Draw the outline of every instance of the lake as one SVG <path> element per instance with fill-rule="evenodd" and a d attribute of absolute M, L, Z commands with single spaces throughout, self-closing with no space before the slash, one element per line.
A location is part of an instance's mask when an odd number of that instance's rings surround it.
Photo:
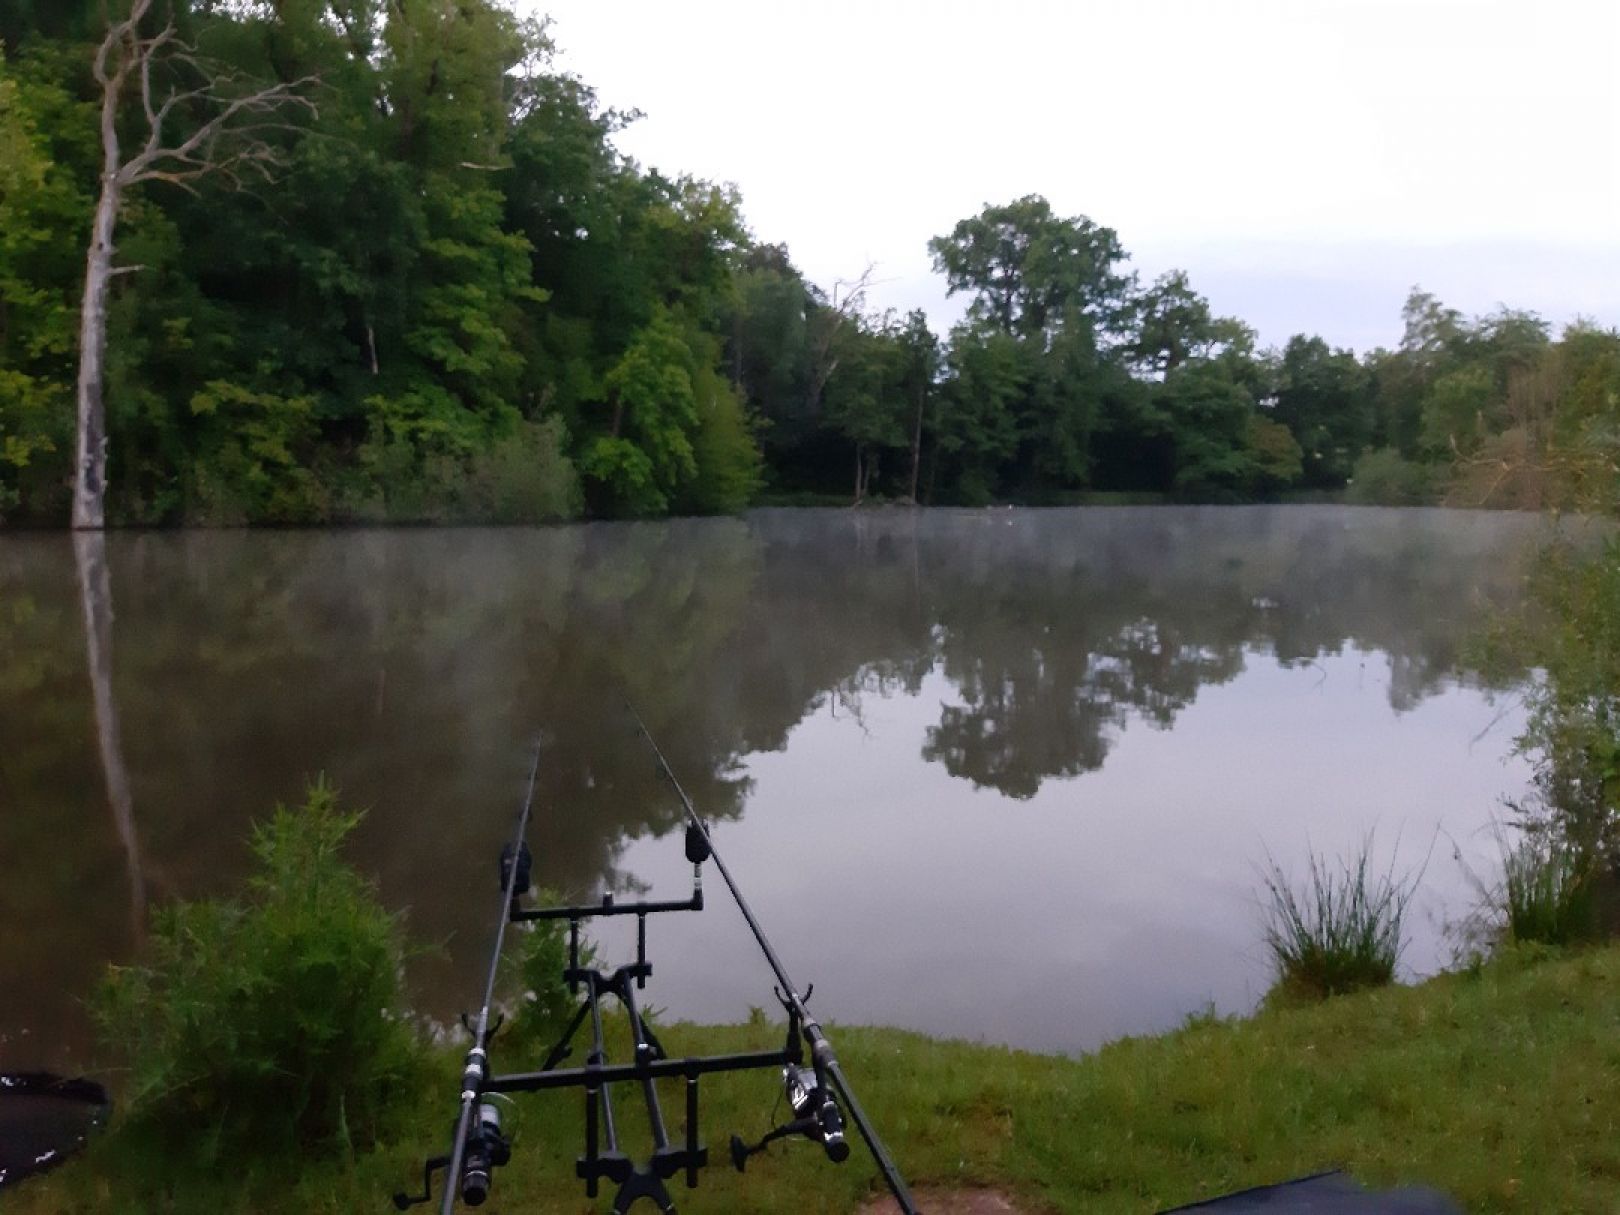
<path fill-rule="evenodd" d="M 113 619 L 101 642 L 118 738 L 99 737 L 73 540 L 61 534 L 0 535 L 0 1068 L 83 1066 L 92 1040 L 82 1002 L 107 961 L 129 959 L 154 904 L 228 890 L 245 873 L 248 824 L 323 772 L 368 813 L 351 853 L 430 950 L 409 974 L 421 1011 L 444 1020 L 475 1000 L 495 903 L 495 856 L 512 823 L 536 733 L 545 740 L 532 842 L 540 882 L 578 896 L 641 890 L 682 898 L 689 886 L 676 803 L 623 706 L 634 703 L 667 753 L 798 982 L 814 982 L 820 1016 L 1070 1053 L 1176 1024 L 1192 1012 L 1250 1010 L 1270 982 L 1260 938 L 1259 865 L 1302 871 L 1310 849 L 1342 854 L 1372 833 L 1380 863 L 1425 870 L 1409 925 L 1408 977 L 1444 967 L 1497 854 L 1492 825 L 1528 779 L 1511 746 L 1522 719 L 1512 687 L 1490 690 L 1468 666 L 1469 639 L 1517 597 L 1543 522 L 1510 513 L 1297 507 L 759 511 L 743 518 L 520 529 L 114 533 L 104 542 Z M 712 873 L 708 911 L 651 921 L 649 999 L 673 1018 L 731 1021 L 772 1003 L 769 974 Z M 634 946 L 616 931 L 600 935 L 609 959 Z"/>

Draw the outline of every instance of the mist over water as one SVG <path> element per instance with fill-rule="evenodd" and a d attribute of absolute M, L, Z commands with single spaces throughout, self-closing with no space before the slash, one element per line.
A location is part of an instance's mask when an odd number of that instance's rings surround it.
<path fill-rule="evenodd" d="M 59 534 L 0 538 L 0 1066 L 68 1067 L 89 1057 L 83 1001 L 106 963 L 134 953 L 146 902 L 226 891 L 246 872 L 248 823 L 322 771 L 368 813 L 352 852 L 419 939 L 441 944 L 410 975 L 423 1011 L 449 1019 L 470 1000 L 492 926 L 496 852 L 511 823 L 536 730 L 546 740 L 532 842 L 540 882 L 580 896 L 645 887 L 679 897 L 691 879 L 674 828 L 681 816 L 622 706 L 635 703 L 703 812 L 798 982 L 815 982 L 820 1015 L 1070 1052 L 1164 1027 L 1206 1006 L 1241 1012 L 1264 992 L 1255 865 L 1302 867 L 1307 847 L 1339 852 L 1375 830 L 1381 856 L 1428 869 L 1412 921 L 1407 973 L 1436 970 L 1450 955 L 1444 927 L 1472 905 L 1466 867 L 1489 874 L 1500 798 L 1524 789 L 1512 688 L 1489 691 L 1466 666 L 1466 644 L 1495 609 L 1514 604 L 1543 523 L 1523 515 L 1311 507 L 974 511 L 760 511 L 743 518 L 502 530 L 136 533 L 110 536 L 113 691 L 139 846 L 131 846 L 108 809 L 72 542 Z M 730 1020 L 771 1002 L 768 976 L 738 918 L 717 896 L 704 913 L 652 920 L 650 999 L 674 1017 Z M 630 942 L 607 932 L 610 958 Z"/>

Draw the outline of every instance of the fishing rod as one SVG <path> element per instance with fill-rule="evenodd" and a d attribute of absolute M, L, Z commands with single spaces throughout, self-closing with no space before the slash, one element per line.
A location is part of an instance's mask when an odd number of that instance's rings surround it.
<path fill-rule="evenodd" d="M 457 1201 L 475 1207 L 488 1200 L 495 1170 L 509 1162 L 512 1151 L 493 1098 L 563 1088 L 583 1089 L 585 1149 L 574 1170 L 593 1199 L 604 1179 L 615 1184 L 614 1215 L 647 1198 L 668 1215 L 677 1210 L 666 1183 L 681 1173 L 691 1189 L 710 1156 L 699 1137 L 699 1087 L 704 1074 L 773 1068 L 778 1071 L 792 1116 L 751 1145 L 731 1135 L 728 1155 L 738 1171 L 776 1140 L 802 1137 L 818 1144 L 835 1164 L 850 1157 L 840 1100 L 869 1148 L 903 1215 L 918 1215 L 916 1207 L 897 1168 L 855 1096 L 823 1029 L 807 1012 L 808 990 L 799 994 L 726 865 L 714 849 L 707 828 L 634 707 L 629 710 L 686 812 L 685 854 L 693 869 L 692 894 L 683 900 L 617 902 L 610 891 L 598 903 L 526 907 L 533 862 L 525 840 L 540 758 L 538 745 L 514 836 L 499 854 L 502 903 L 481 1009 L 476 1019 L 461 1018 L 474 1040 L 465 1061 L 450 1152 L 424 1162 L 422 1194 L 393 1196 L 399 1210 L 431 1201 L 434 1173 L 445 1170 L 440 1212 L 451 1215 Z M 653 972 L 647 957 L 647 919 L 656 914 L 703 910 L 702 864 L 712 858 L 776 976 L 787 1023 L 782 1046 L 775 1050 L 671 1058 L 645 1017 L 636 995 Z M 546 922 L 568 923 L 568 963 L 560 977 L 579 999 L 566 1029 L 536 1071 L 495 1074 L 491 1067 L 490 1044 L 502 1022 L 490 1016 L 507 923 Z M 636 915 L 636 960 L 608 971 L 596 968 L 590 951 L 581 952 L 581 926 L 591 919 Z M 612 1088 L 623 1082 L 639 1087 L 655 1150 L 639 1164 L 621 1149 Z M 611 997 L 621 1006 L 635 1047 L 632 1062 L 610 1063 L 604 1034 L 603 1001 Z M 682 1139 L 672 1140 L 658 1093 L 659 1081 L 684 1080 L 685 1127 Z M 591 1045 L 581 1066 L 560 1067 L 587 1021 Z"/>
<path fill-rule="evenodd" d="M 805 1043 L 810 1049 L 816 1078 L 830 1083 L 842 1100 L 899 1206 L 906 1215 L 916 1215 L 916 1209 L 902 1175 L 854 1094 L 824 1030 L 806 1008 L 807 992 L 801 996 L 722 857 L 715 849 L 707 828 L 656 741 L 633 706 L 627 706 L 641 734 L 653 752 L 660 769 L 682 803 L 690 828 L 700 833 L 709 854 L 778 981 L 780 997 L 798 1026 Z M 741 1169 L 741 1160 L 734 1142 L 733 1153 Z"/>
<path fill-rule="evenodd" d="M 428 1160 L 424 1169 L 424 1193 L 418 1200 L 400 1192 L 393 1200 L 400 1211 L 429 1198 L 433 1173 L 440 1167 L 446 1168 L 440 1215 L 452 1215 L 458 1190 L 465 1205 L 480 1206 L 489 1195 L 493 1169 L 508 1162 L 511 1148 L 502 1133 L 498 1107 L 482 1100 L 489 1075 L 488 1044 L 504 1018 L 498 1017 L 492 1026 L 490 1017 L 506 928 L 522 894 L 529 889 L 531 862 L 525 838 L 533 802 L 543 742 L 537 739 L 512 841 L 501 850 L 502 903 L 480 1011 L 471 1023 L 463 1014 L 462 1022 L 472 1033 L 473 1043 L 464 1060 L 460 1106 L 448 1155 Z"/>

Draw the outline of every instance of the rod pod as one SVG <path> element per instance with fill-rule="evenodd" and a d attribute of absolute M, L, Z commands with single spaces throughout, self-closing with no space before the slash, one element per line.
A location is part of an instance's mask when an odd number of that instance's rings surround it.
<path fill-rule="evenodd" d="M 799 1023 L 802 1038 L 809 1051 L 815 1072 L 836 1090 L 873 1157 L 887 1185 L 904 1215 L 920 1215 L 901 1173 L 854 1094 L 823 1028 L 809 1013 L 804 998 L 794 984 L 713 842 L 705 824 L 633 704 L 625 703 L 639 731 L 655 755 L 659 768 L 678 796 L 688 819 L 689 829 L 699 833 L 709 854 L 777 979 L 782 1000 Z"/>

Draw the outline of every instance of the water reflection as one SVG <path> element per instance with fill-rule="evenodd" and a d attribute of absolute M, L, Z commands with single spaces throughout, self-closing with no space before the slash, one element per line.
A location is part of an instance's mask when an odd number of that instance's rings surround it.
<path fill-rule="evenodd" d="M 1305 508 L 1187 509 L 1025 512 L 762 512 L 747 519 L 521 530 L 134 534 L 106 540 L 114 618 L 102 645 L 69 537 L 28 535 L 0 538 L 0 966 L 0 1064 L 68 1066 L 87 1041 L 80 999 L 106 960 L 127 955 L 137 881 L 152 899 L 220 890 L 241 874 L 247 822 L 322 770 L 370 812 L 356 848 L 418 933 L 448 944 L 412 975 L 425 1005 L 441 1015 L 457 1008 L 481 947 L 492 846 L 509 820 L 536 725 L 547 740 L 534 842 L 542 881 L 574 892 L 657 877 L 660 863 L 638 842 L 668 832 L 679 816 L 622 710 L 633 699 L 699 804 L 758 860 L 752 879 L 773 900 L 800 880 L 783 860 L 801 830 L 811 851 L 831 840 L 878 860 L 869 889 L 843 886 L 838 917 L 856 935 L 897 908 L 945 898 L 944 880 L 895 877 L 893 861 L 926 862 L 932 841 L 915 830 L 935 805 L 961 829 L 993 829 L 1020 802 L 1047 808 L 1020 827 L 1034 847 L 1043 833 L 1101 829 L 1081 774 L 1101 774 L 1136 724 L 1167 732 L 1158 762 L 1192 777 L 1213 758 L 1176 746 L 1181 716 L 1219 685 L 1252 692 L 1283 672 L 1290 695 L 1378 660 L 1382 719 L 1393 721 L 1457 690 L 1459 646 L 1490 606 L 1513 600 L 1538 522 L 1520 516 Z M 976 966 L 916 935 L 892 941 L 888 969 L 960 985 L 960 1007 L 944 1028 L 1038 1045 L 1067 1045 L 1032 998 L 1021 1017 L 990 1011 Z M 134 826 L 109 815 L 95 689 L 111 687 Z M 1121 960 L 1121 984 L 1180 998 L 1173 951 L 1157 967 Z M 706 1011 L 703 991 L 732 992 L 724 966 L 661 994 L 678 1011 Z M 1166 927 L 1138 907 L 1092 939 L 1144 943 Z M 855 1011 L 939 1029 L 889 983 L 894 999 Z M 1162 852 L 1197 834 L 1185 821 L 1214 811 L 1185 804 L 1157 840 Z M 819 766 L 764 791 L 775 753 L 792 766 L 813 752 Z M 1463 760 L 1505 790 L 1496 749 Z M 1280 782 L 1264 765 L 1246 774 L 1263 802 Z M 1239 695 L 1223 720 L 1240 724 L 1265 705 Z M 986 876 L 987 908 L 1016 876 Z M 808 920 L 815 907 L 784 900 L 777 913 Z M 938 1010 L 950 997 L 913 987 L 912 996 Z M 837 768 L 864 772 L 864 786 L 833 779 Z M 112 653 L 110 676 L 88 664 Z"/>

